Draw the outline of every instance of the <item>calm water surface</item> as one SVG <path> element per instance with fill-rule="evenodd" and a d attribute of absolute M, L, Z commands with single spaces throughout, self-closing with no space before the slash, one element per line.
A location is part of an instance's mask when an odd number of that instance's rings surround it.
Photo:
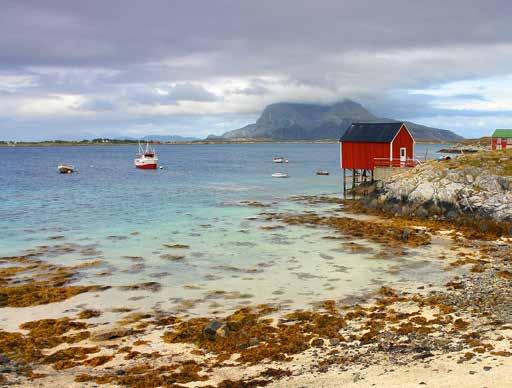
<path fill-rule="evenodd" d="M 119 292 L 114 289 L 100 295 L 94 303 L 107 306 L 123 304 L 137 308 L 153 306 L 170 309 L 189 308 L 199 311 L 214 311 L 220 303 L 225 308 L 256 302 L 276 302 L 290 307 L 302 307 L 326 297 L 341 297 L 372 288 L 383 282 L 397 282 L 405 276 L 395 270 L 398 264 L 408 263 L 407 278 L 439 276 L 437 267 L 424 272 L 425 261 L 413 255 L 398 262 L 370 259 L 371 254 L 351 254 L 340 248 L 342 242 L 321 238 L 332 235 L 333 231 L 295 226 L 268 230 L 261 226 L 276 226 L 257 218 L 262 211 L 307 210 L 320 211 L 324 208 L 289 201 L 289 196 L 309 194 L 337 194 L 342 193 L 337 144 L 255 144 L 251 145 L 184 145 L 158 146 L 157 151 L 163 170 L 143 171 L 135 169 L 132 163 L 136 147 L 126 146 L 88 147 L 0 148 L 0 180 L 2 187 L 0 194 L 0 256 L 16 255 L 30 250 L 46 260 L 69 264 L 100 258 L 104 263 L 98 268 L 89 269 L 80 283 L 123 285 L 153 281 L 162 284 L 162 291 L 150 294 L 137 291 Z M 416 156 L 423 158 L 428 148 L 428 157 L 444 145 L 417 145 Z M 61 162 L 73 164 L 77 170 L 76 174 L 64 175 L 56 173 L 56 166 Z M 255 208 L 239 203 L 248 199 L 270 204 L 269 208 Z M 286 156 L 291 162 L 281 165 L 271 163 L 272 156 Z M 288 172 L 290 179 L 274 179 L 271 174 L 279 171 Z M 167 248 L 165 244 L 187 244 L 189 249 Z M 318 169 L 331 171 L 331 176 L 315 176 Z M 224 291 L 224 296 L 219 300 L 211 291 Z"/>

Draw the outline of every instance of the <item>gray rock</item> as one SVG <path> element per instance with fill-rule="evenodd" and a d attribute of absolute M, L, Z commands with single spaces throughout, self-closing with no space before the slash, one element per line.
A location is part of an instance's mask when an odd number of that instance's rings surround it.
<path fill-rule="evenodd" d="M 329 342 L 331 346 L 337 346 L 340 342 L 341 341 L 337 338 L 333 338 L 329 339 Z"/>
<path fill-rule="evenodd" d="M 429 358 L 434 356 L 430 351 L 426 351 L 414 356 L 414 359 L 419 360 Z"/>
<path fill-rule="evenodd" d="M 225 325 L 224 325 L 216 331 L 216 336 L 219 337 L 225 337 L 227 336 L 229 332 L 229 328 Z"/>
<path fill-rule="evenodd" d="M 423 207 L 419 207 L 415 212 L 416 217 L 421 218 L 427 218 L 429 215 L 428 211 L 424 208 Z"/>
<path fill-rule="evenodd" d="M 5 365 L 10 363 L 10 359 L 6 356 L 2 354 L 0 354 L 0 365 Z"/>
<path fill-rule="evenodd" d="M 215 340 L 218 337 L 225 337 L 227 334 L 227 330 L 228 332 L 227 326 L 223 323 L 217 320 L 211 320 L 203 329 L 203 333 L 207 338 L 211 340 Z"/>
<path fill-rule="evenodd" d="M 500 175 L 497 179 L 498 183 L 502 189 L 506 191 L 510 189 L 511 185 L 511 181 L 510 178 L 506 177 L 502 177 Z"/>
<path fill-rule="evenodd" d="M 430 215 L 440 215 L 444 212 L 443 211 L 437 204 L 431 204 L 433 205 L 429 206 L 428 211 Z"/>
<path fill-rule="evenodd" d="M 90 336 L 91 341 L 99 342 L 102 341 L 106 341 L 131 335 L 133 333 L 133 329 L 120 327 L 113 328 L 102 330 L 92 333 L 91 338 Z"/>
<path fill-rule="evenodd" d="M 379 207 L 379 201 L 377 199 L 373 199 L 369 202 L 368 207 L 369 207 L 374 209 Z"/>
<path fill-rule="evenodd" d="M 320 338 L 314 338 L 310 341 L 310 345 L 318 348 L 323 347 L 324 343 L 324 340 Z"/>
<path fill-rule="evenodd" d="M 402 237 L 401 235 L 402 240 L 408 240 L 409 237 L 412 232 L 410 229 L 406 228 L 402 231 Z"/>
<path fill-rule="evenodd" d="M 445 218 L 449 220 L 454 220 L 458 218 L 459 217 L 459 213 L 454 210 L 450 210 L 445 214 Z"/>

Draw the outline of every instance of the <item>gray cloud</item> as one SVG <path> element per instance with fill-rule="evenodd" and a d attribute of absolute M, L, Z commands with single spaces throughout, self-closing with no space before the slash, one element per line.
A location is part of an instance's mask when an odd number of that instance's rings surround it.
<path fill-rule="evenodd" d="M 217 101 L 219 98 L 214 94 L 210 92 L 203 87 L 198 85 L 194 85 L 190 83 L 182 83 L 176 85 L 168 90 L 168 95 L 166 96 L 166 100 L 175 101 L 199 101 L 203 102 L 212 101 Z"/>
<path fill-rule="evenodd" d="M 448 97 L 412 95 L 409 90 L 435 88 L 450 82 L 508 75 L 512 55 L 512 30 L 509 26 L 512 2 L 501 0 L 482 1 L 464 0 L 417 2 L 398 0 L 379 2 L 367 0 L 323 0 L 237 1 L 233 0 L 203 1 L 198 0 L 182 1 L 155 0 L 146 2 L 121 0 L 76 2 L 61 0 L 7 0 L 2 3 L 0 22 L 0 139 L 12 136 L 43 137 L 73 129 L 75 133 L 112 133 L 128 127 L 151 128 L 153 122 L 160 129 L 178 124 L 192 135 L 208 131 L 217 132 L 238 127 L 241 116 L 251 120 L 265 104 L 280 101 L 331 102 L 346 97 L 357 99 L 381 115 L 407 119 L 444 117 L 449 128 L 452 116 L 483 117 L 494 113 L 482 110 L 456 110 L 436 107 L 437 102 L 489 100 L 483 94 L 462 92 Z M 504 109 L 494 111 L 506 116 L 512 114 Z M 116 120 L 122 120 L 123 126 L 115 126 Z"/>
<path fill-rule="evenodd" d="M 355 1 L 299 1 L 293 0 L 246 2 L 227 0 L 208 2 L 193 0 L 185 2 L 160 0 L 147 2 L 114 0 L 107 2 L 96 0 L 77 3 L 64 0 L 32 1 L 8 0 L 4 3 L 0 20 L 4 34 L 0 43 L 4 63 L 24 64 L 78 65 L 125 63 L 137 63 L 204 52 L 254 52 L 250 59 L 265 53 L 271 62 L 284 46 L 286 54 L 306 48 L 309 53 L 329 49 L 345 50 L 349 49 L 414 48 L 420 46 L 508 42 L 511 35 L 508 20 L 512 4 L 506 1 L 473 1 L 453 0 L 449 2 L 436 0 L 421 4 L 404 0 L 398 1 L 377 2 L 369 0 Z"/>
<path fill-rule="evenodd" d="M 92 111 L 100 112 L 107 111 L 112 111 L 118 108 L 114 102 L 102 99 L 92 99 L 90 100 L 85 102 L 81 104 L 78 108 L 79 110 Z"/>

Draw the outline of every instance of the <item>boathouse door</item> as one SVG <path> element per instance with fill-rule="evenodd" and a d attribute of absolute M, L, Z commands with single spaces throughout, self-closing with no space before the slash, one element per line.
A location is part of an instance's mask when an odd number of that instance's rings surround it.
<path fill-rule="evenodd" d="M 404 166 L 407 160 L 406 147 L 401 147 L 400 150 L 400 164 Z"/>

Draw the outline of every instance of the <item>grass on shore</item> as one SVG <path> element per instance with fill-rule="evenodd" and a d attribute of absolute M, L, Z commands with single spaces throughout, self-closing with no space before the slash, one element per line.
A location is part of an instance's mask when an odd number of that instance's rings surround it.
<path fill-rule="evenodd" d="M 469 167 L 481 167 L 496 175 L 507 176 L 512 176 L 512 149 L 507 150 L 484 152 L 477 152 L 479 153 L 465 155 L 445 162 L 448 169 L 459 169 Z"/>

